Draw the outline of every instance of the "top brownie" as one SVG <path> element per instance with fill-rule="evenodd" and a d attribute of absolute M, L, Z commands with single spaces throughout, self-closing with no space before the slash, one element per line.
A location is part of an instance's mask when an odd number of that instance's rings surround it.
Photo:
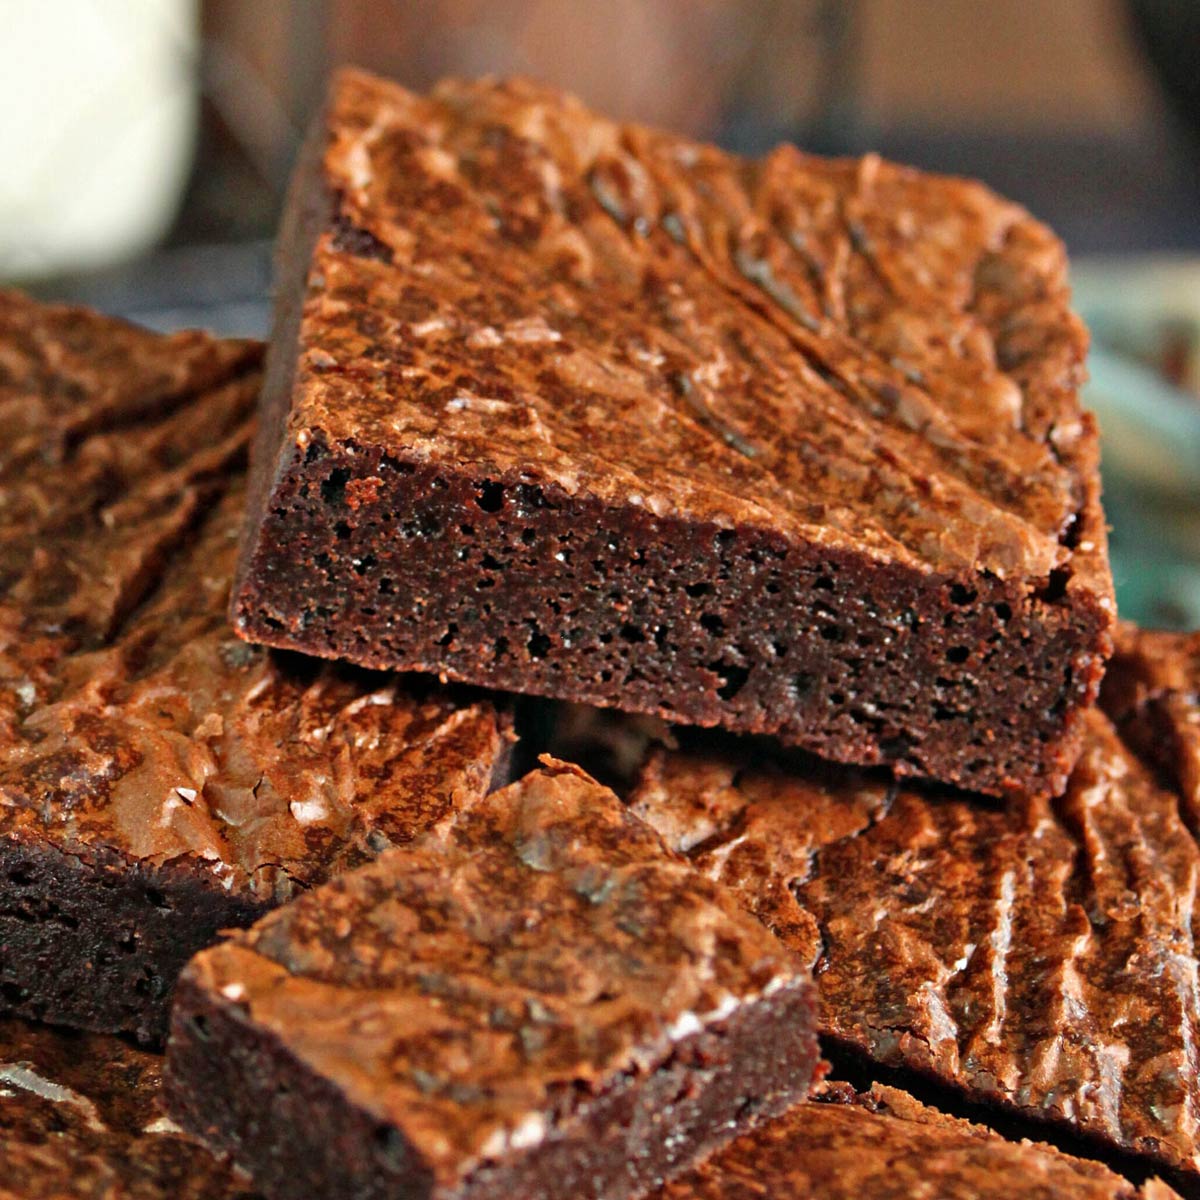
<path fill-rule="evenodd" d="M 170 988 L 185 960 L 230 927 L 248 924 L 274 905 L 365 861 L 487 790 L 505 735 L 491 704 L 467 702 L 424 680 L 408 681 L 252 648 L 235 638 L 225 615 L 245 501 L 245 454 L 259 381 L 259 347 L 188 334 L 163 337 L 81 309 L 41 306 L 15 293 L 0 293 L 0 1008 L 50 1021 L 153 1038 L 164 1032 Z"/>
<path fill-rule="evenodd" d="M 443 83 L 427 98 L 357 72 L 339 76 L 298 169 L 281 238 L 279 299 L 233 620 L 252 641 L 740 730 L 771 733 L 831 758 L 878 764 L 994 793 L 1062 790 L 1079 745 L 1079 713 L 1093 699 L 1109 652 L 1114 611 L 1098 485 L 1096 428 L 1077 403 L 1087 336 L 1070 309 L 1062 246 L 1046 228 L 977 184 L 921 174 L 877 159 L 822 160 L 785 145 L 759 161 L 593 114 L 572 98 L 522 82 Z"/>

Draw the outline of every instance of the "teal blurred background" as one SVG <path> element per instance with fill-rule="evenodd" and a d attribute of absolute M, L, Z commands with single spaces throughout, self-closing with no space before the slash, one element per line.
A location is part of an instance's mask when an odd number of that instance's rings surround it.
<path fill-rule="evenodd" d="M 1099 417 L 1103 439 L 1105 506 L 1112 528 L 1112 561 L 1120 613 L 1147 625 L 1200 629 L 1200 263 L 1184 257 L 1085 259 L 1074 270 L 1076 302 L 1094 334 L 1086 401 Z"/>

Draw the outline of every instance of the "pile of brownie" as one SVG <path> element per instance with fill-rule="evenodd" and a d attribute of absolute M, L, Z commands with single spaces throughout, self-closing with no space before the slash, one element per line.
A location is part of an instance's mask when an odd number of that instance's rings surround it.
<path fill-rule="evenodd" d="M 1200 1190 L 1200 639 L 1118 625 L 1106 552 L 1094 422 L 1078 405 L 1087 335 L 1071 311 L 1061 244 L 1025 212 L 981 187 L 866 159 L 823 161 L 786 146 L 757 161 L 595 115 L 571 98 L 523 82 L 446 82 L 425 98 L 360 73 L 343 73 L 304 148 L 280 237 L 277 324 L 269 350 L 194 333 L 157 336 L 96 314 L 0 294 L 0 1008 L 0 1194 L 6 1197 L 513 1200 L 859 1197 L 1161 1197 Z"/>

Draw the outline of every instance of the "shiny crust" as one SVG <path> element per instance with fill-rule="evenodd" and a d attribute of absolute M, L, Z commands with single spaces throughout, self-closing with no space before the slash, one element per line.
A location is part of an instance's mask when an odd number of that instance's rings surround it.
<path fill-rule="evenodd" d="M 1076 402 L 1087 338 L 1069 307 L 1062 247 L 1042 225 L 974 183 L 928 176 L 875 159 L 822 161 L 785 146 L 759 162 L 594 115 L 569 97 L 522 82 L 443 83 L 427 98 L 358 73 L 340 75 L 293 191 L 256 493 L 233 614 L 245 637 L 365 663 L 444 671 L 453 677 L 781 735 L 836 758 L 896 762 L 899 768 L 1000 792 L 1042 778 L 1060 791 L 1077 743 L 1079 709 L 1093 698 L 1110 644 L 1112 594 L 1098 494 L 1095 427 Z M 634 555 L 633 592 L 615 603 L 632 612 L 641 660 L 672 659 L 665 622 L 640 616 L 638 588 L 675 588 L 666 547 L 686 546 L 695 573 L 714 579 L 721 564 L 712 544 L 730 535 L 742 559 L 762 555 L 811 569 L 812 582 L 840 569 L 851 598 L 877 573 L 877 608 L 912 590 L 974 595 L 970 637 L 984 643 L 999 610 L 1017 615 L 1009 640 L 1026 638 L 1033 715 L 1019 718 L 1048 747 L 1027 771 L 1009 759 L 1004 716 L 985 714 L 976 733 L 1005 750 L 995 768 L 959 735 L 922 758 L 892 696 L 841 727 L 830 737 L 816 714 L 745 687 L 741 705 L 728 702 L 740 675 L 823 675 L 739 636 L 726 612 L 709 654 L 646 694 L 596 647 L 610 680 L 565 667 L 593 637 L 586 563 L 596 564 L 600 595 Z M 405 537 L 409 552 L 499 565 L 485 601 L 513 627 L 481 637 L 470 615 L 448 610 L 424 576 L 395 576 L 387 539 Z M 912 640 L 901 602 L 864 617 L 840 593 L 827 600 L 875 643 L 940 638 L 942 613 L 916 616 L 925 631 Z M 501 532 L 488 514 L 503 507 L 520 524 L 534 508 L 561 512 L 563 529 L 608 533 L 625 554 L 569 545 L 547 525 Z M 532 596 L 516 562 L 522 532 L 540 559 L 547 595 Z M 459 509 L 425 513 L 421 489 L 448 488 Z M 681 582 L 666 608 L 701 627 Z M 807 649 L 821 649 L 819 630 L 781 613 Z M 983 644 L 968 669 L 931 671 L 928 679 L 971 677 L 988 651 Z M 873 657 L 867 674 L 901 680 L 903 668 Z M 416 513 L 413 532 L 398 533 L 392 512 Z M 284 540 L 297 551 L 285 563 L 271 549 Z M 319 490 L 330 513 L 309 519 Z"/>
<path fill-rule="evenodd" d="M 160 892 L 176 883 L 206 895 L 234 925 L 409 836 L 486 787 L 506 733 L 489 704 L 462 705 L 435 688 L 283 658 L 243 644 L 227 627 L 225 612 L 244 506 L 245 451 L 258 384 L 258 347 L 190 334 L 160 337 L 79 309 L 47 308 L 8 292 L 0 295 L 0 853 L 6 882 L 0 892 L 0 923 L 9 952 L 0 969 L 9 992 L 37 985 L 34 966 L 11 952 L 40 914 L 52 922 L 61 898 L 42 894 L 50 874 L 93 871 L 118 883 L 124 866 Z M 111 927 L 111 941 L 138 933 Z"/>
<path fill-rule="evenodd" d="M 3 1143 L 3 1176 L 0 1180 L 0 1195 L 9 1200 L 252 1200 L 249 1184 L 165 1119 L 158 1106 L 162 1059 L 111 1037 L 73 1034 L 8 1019 L 0 1022 L 0 1139 Z"/>
<path fill-rule="evenodd" d="M 740 1138 L 692 1172 L 657 1192 L 652 1200 L 842 1200 L 907 1200 L 916 1195 L 948 1200 L 1056 1200 L 1060 1197 L 1082 1200 L 1171 1200 L 1177 1195 L 1167 1184 L 1155 1179 L 1138 1188 L 1100 1164 L 1075 1158 L 1036 1142 L 1009 1142 L 988 1129 L 944 1114 L 893 1088 L 877 1085 L 858 1095 L 845 1084 L 827 1083 L 813 1104 L 798 1108 Z"/>
<path fill-rule="evenodd" d="M 632 502 L 729 527 L 741 522 L 919 565 L 1044 579 L 1071 557 L 1062 541 L 1083 503 L 1082 480 L 1065 464 L 1094 439 L 1076 401 L 1087 337 L 1068 305 L 1063 250 L 1043 226 L 974 183 L 933 178 L 874 158 L 826 162 L 785 147 L 756 163 L 658 132 L 605 121 L 566 96 L 525 83 L 444 83 L 428 98 L 349 72 L 334 89 L 323 168 L 341 223 L 319 240 L 311 273 L 290 435 L 377 444 L 390 454 L 478 463 L 485 475 L 515 474 L 622 505 Z"/>
<path fill-rule="evenodd" d="M 185 973 L 173 1020 L 168 1090 L 171 1110 L 184 1124 L 226 1146 L 270 1191 L 293 1193 L 267 1154 L 257 1158 L 209 1080 L 215 1062 L 229 1064 L 228 1091 L 259 1084 L 235 1075 L 246 1045 L 259 1038 L 268 1048 L 260 1076 L 279 1070 L 272 1060 L 294 1063 L 338 1098 L 333 1105 L 369 1115 L 369 1131 L 386 1130 L 405 1173 L 390 1186 L 433 1187 L 432 1195 L 503 1196 L 502 1182 L 528 1196 L 571 1194 L 538 1166 L 539 1157 L 562 1158 L 556 1147 L 578 1139 L 614 1095 L 648 1086 L 677 1061 L 692 1061 L 691 1083 L 659 1112 L 633 1110 L 615 1127 L 596 1118 L 594 1144 L 618 1138 L 592 1168 L 616 1196 L 630 1195 L 686 1163 L 728 1137 L 740 1112 L 777 1112 L 806 1093 L 817 1059 L 808 977 L 777 941 L 738 907 L 734 899 L 675 856 L 611 794 L 575 768 L 547 759 L 543 768 L 372 864 L 274 912 L 248 932 L 195 958 Z M 366 1168 L 343 1146 L 332 1169 L 304 1181 L 330 1195 L 357 1194 L 347 1181 Z M 281 1121 L 269 1146 L 278 1150 L 293 1136 Z M 695 1103 L 705 1124 L 690 1127 L 679 1119 Z M 705 1105 L 726 1086 L 734 1092 L 705 1116 Z M 266 1108 L 284 1107 L 288 1099 L 267 1087 Z M 773 1013 L 749 1046 L 743 1031 Z M 645 1122 L 673 1126 L 672 1138 L 651 1132 Z M 583 1140 L 575 1153 L 586 1163 L 596 1148 Z"/>
<path fill-rule="evenodd" d="M 1087 713 L 1085 748 L 1064 796 L 1053 802 L 1025 797 L 1000 805 L 901 787 L 836 769 L 784 770 L 717 757 L 664 753 L 653 756 L 633 799 L 634 809 L 711 876 L 738 889 L 746 903 L 802 957 L 813 963 L 822 991 L 823 1032 L 838 1043 L 886 1064 L 912 1067 L 976 1099 L 1064 1125 L 1189 1173 L 1200 1173 L 1196 1044 L 1196 956 L 1193 920 L 1200 854 L 1176 793 L 1160 785 L 1099 710 Z M 1178 642 L 1141 634 L 1140 651 L 1169 670 Z"/>

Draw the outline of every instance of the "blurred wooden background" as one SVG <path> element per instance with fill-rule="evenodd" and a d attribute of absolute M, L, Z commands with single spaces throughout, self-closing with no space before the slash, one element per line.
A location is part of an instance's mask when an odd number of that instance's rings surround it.
<path fill-rule="evenodd" d="M 1161 165 L 1146 176 L 1145 164 L 1175 154 L 1163 103 L 1133 40 L 1122 0 L 671 0 L 297 0 L 206 0 L 203 11 L 206 115 L 198 166 L 181 230 L 191 237 L 269 230 L 294 146 L 333 65 L 360 63 L 420 89 L 447 73 L 522 72 L 570 88 L 606 112 L 674 127 L 753 151 L 786 136 L 828 153 L 880 147 L 926 165 L 971 172 L 996 160 L 994 181 L 1038 207 L 1037 178 L 1044 169 L 1037 147 L 1086 188 L 1102 182 L 1114 159 L 1099 147 L 1118 146 L 1129 163 L 1131 202 L 1144 209 L 1141 189 L 1163 191 Z M 1013 164 L 1035 142 L 1025 179 Z"/>

